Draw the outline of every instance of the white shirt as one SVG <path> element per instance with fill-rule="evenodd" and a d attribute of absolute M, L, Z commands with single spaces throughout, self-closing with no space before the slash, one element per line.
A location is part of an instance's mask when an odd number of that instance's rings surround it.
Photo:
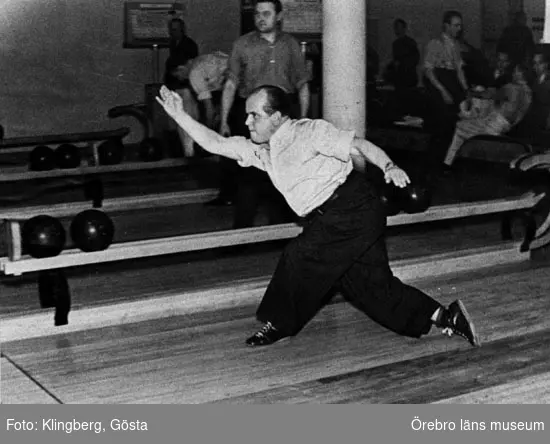
<path fill-rule="evenodd" d="M 254 166 L 267 172 L 275 187 L 282 193 L 289 205 L 299 216 L 303 217 L 324 203 L 345 180 L 353 169 L 351 154 L 352 143 L 355 135 L 353 131 L 340 130 L 327 121 L 306 119 L 295 120 L 289 119 L 272 135 L 269 144 L 258 145 L 243 137 L 228 137 L 228 148 L 243 158 L 238 163 L 244 167 Z"/>

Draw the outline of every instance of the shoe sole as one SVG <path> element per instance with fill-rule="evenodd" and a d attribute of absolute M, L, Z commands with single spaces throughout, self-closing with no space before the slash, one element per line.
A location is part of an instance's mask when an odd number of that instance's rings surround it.
<path fill-rule="evenodd" d="M 469 314 L 461 300 L 457 300 L 457 304 L 458 304 L 460 310 L 468 323 L 473 334 L 473 340 L 474 344 L 472 344 L 476 347 L 480 347 L 481 345 L 478 335 L 477 335 L 475 327 L 473 322 Z"/>
<path fill-rule="evenodd" d="M 251 348 L 256 347 L 264 347 L 268 346 L 273 345 L 287 341 L 291 339 L 291 336 L 287 336 L 275 341 L 268 344 L 250 344 L 246 343 L 246 346 Z"/>

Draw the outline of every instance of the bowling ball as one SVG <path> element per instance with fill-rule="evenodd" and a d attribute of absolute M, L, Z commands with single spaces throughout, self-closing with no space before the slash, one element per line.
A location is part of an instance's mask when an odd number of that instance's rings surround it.
<path fill-rule="evenodd" d="M 124 157 L 124 145 L 120 139 L 108 139 L 100 144 L 98 147 L 98 160 L 100 165 L 113 165 L 120 164 Z"/>
<path fill-rule="evenodd" d="M 63 169 L 67 169 L 76 168 L 80 166 L 81 161 L 81 157 L 80 152 L 78 147 L 72 144 L 60 144 L 55 150 L 55 158 L 56 164 L 59 168 Z"/>
<path fill-rule="evenodd" d="M 46 171 L 51 170 L 55 168 L 55 154 L 52 149 L 45 145 L 39 145 L 32 150 L 29 155 L 29 169 L 32 171 Z"/>
<path fill-rule="evenodd" d="M 148 162 L 161 160 L 164 156 L 164 148 L 162 143 L 160 140 L 153 138 L 146 138 L 142 140 L 139 146 L 139 155 L 142 160 Z"/>
<path fill-rule="evenodd" d="M 403 210 L 407 213 L 420 213 L 425 211 L 431 206 L 431 194 L 430 190 L 426 185 L 419 183 L 413 183 L 402 189 L 403 199 Z"/>
<path fill-rule="evenodd" d="M 381 190 L 380 196 L 386 210 L 386 215 L 391 216 L 395 215 L 401 212 L 401 197 L 399 191 L 395 185 L 391 184 L 385 184 Z"/>
<path fill-rule="evenodd" d="M 38 215 L 24 222 L 21 234 L 23 250 L 31 256 L 35 258 L 40 258 L 53 257 L 59 255 L 65 246 L 66 236 L 64 228 L 59 220 L 53 217 L 45 215 Z"/>
<path fill-rule="evenodd" d="M 76 215 L 71 223 L 70 228 L 71 237 L 76 246 L 81 250 L 85 252 L 101 251 L 107 249 L 112 243 L 114 235 L 114 225 L 111 219 L 103 212 L 99 210 L 92 209 L 81 212 Z"/>

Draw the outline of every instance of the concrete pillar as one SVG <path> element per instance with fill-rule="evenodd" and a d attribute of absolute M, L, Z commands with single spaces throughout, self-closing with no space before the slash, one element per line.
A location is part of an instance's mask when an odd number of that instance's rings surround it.
<path fill-rule="evenodd" d="M 358 137 L 365 137 L 366 114 L 366 0 L 323 0 L 322 4 L 323 8 L 323 118 L 343 129 L 355 130 Z"/>

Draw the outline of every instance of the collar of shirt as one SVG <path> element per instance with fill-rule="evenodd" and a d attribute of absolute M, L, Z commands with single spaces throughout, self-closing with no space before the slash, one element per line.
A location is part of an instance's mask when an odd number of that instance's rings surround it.
<path fill-rule="evenodd" d="M 292 119 L 288 118 L 285 122 L 283 122 L 279 128 L 275 132 L 271 137 L 267 149 L 275 148 L 275 151 L 278 147 L 286 145 L 288 143 L 288 139 L 293 135 L 289 131 L 290 127 L 292 123 Z"/>
<path fill-rule="evenodd" d="M 446 33 L 442 33 L 442 38 L 445 43 L 451 45 L 455 45 L 455 39 L 454 39 L 447 34 Z"/>
<path fill-rule="evenodd" d="M 281 31 L 277 30 L 275 32 L 275 37 L 272 43 L 271 41 L 270 41 L 266 38 L 258 31 L 255 32 L 255 36 L 258 40 L 267 42 L 268 44 L 273 45 L 277 43 L 280 39 L 282 35 Z"/>

